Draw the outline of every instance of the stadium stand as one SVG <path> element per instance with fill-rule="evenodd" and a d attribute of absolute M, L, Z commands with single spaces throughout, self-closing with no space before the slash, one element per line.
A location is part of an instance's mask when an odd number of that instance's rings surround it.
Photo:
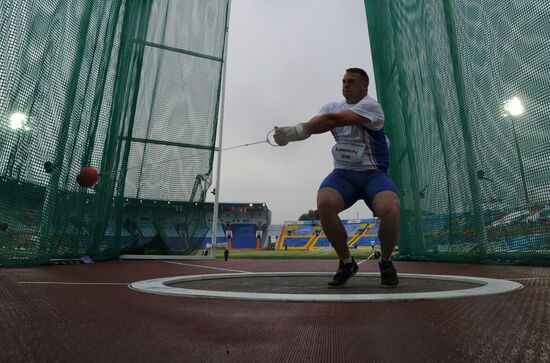
<path fill-rule="evenodd" d="M 309 241 L 310 241 L 311 237 L 298 237 L 294 236 L 292 237 L 286 238 L 284 244 L 283 249 L 287 250 L 288 249 L 299 250 L 303 250 L 307 249 L 305 248 Z"/>
<path fill-rule="evenodd" d="M 312 242 L 317 236 L 316 232 L 319 228 L 318 223 L 309 221 L 291 222 L 288 221 L 280 228 L 279 239 L 277 246 L 277 250 L 306 250 Z"/>
<path fill-rule="evenodd" d="M 331 244 L 322 231 L 322 227 L 319 221 L 288 221 L 280 228 L 278 244 L 276 248 L 279 250 L 313 250 L 331 248 Z M 377 235 L 379 226 L 379 221 L 375 218 L 365 219 L 343 220 L 342 222 L 348 235 L 347 244 L 352 248 L 374 248 L 380 245 Z"/>
<path fill-rule="evenodd" d="M 105 229 L 103 240 L 106 245 L 113 245 L 115 241 L 116 231 L 115 225 L 113 220 L 109 219 L 108 223 Z"/>
<path fill-rule="evenodd" d="M 122 226 L 120 230 L 120 246 L 121 250 L 128 248 L 133 245 L 135 245 L 137 241 L 131 233 L 127 229 Z M 111 217 L 105 229 L 105 235 L 103 239 L 107 245 L 111 246 L 115 243 L 116 229 L 114 221 Z"/>
<path fill-rule="evenodd" d="M 380 246 L 380 242 L 377 236 L 361 236 L 361 237 L 357 239 L 353 246 L 353 247 L 358 249 L 365 248 L 375 249 L 375 248 Z"/>
<path fill-rule="evenodd" d="M 137 227 L 140 232 L 140 237 L 142 244 L 147 244 L 151 242 L 154 237 L 158 234 L 157 229 L 152 221 L 138 221 L 137 223 Z"/>
<path fill-rule="evenodd" d="M 174 224 L 165 222 L 158 222 L 159 230 L 161 236 L 170 250 L 174 252 L 185 250 L 189 247 L 187 243 L 178 232 Z"/>
<path fill-rule="evenodd" d="M 378 221 L 376 221 L 371 223 L 370 223 L 366 230 L 365 230 L 364 234 L 369 235 L 377 235 L 380 225 Z"/>
<path fill-rule="evenodd" d="M 348 235 L 352 235 L 356 233 L 360 224 L 358 223 L 352 223 L 348 224 L 344 224 L 344 226 Z"/>
<path fill-rule="evenodd" d="M 359 227 L 356 238 L 354 240 L 350 245 L 350 247 L 358 249 L 374 249 L 380 246 L 380 242 L 377 235 L 379 228 L 379 221 L 376 219 L 367 219 Z"/>
<path fill-rule="evenodd" d="M 277 249 L 277 245 L 281 231 L 282 225 L 270 225 L 268 226 L 267 239 L 268 243 L 266 247 L 271 250 Z"/>
<path fill-rule="evenodd" d="M 219 243 L 221 239 L 224 241 L 220 243 L 227 243 L 228 249 L 237 248 L 235 249 L 269 248 L 270 244 L 270 235 L 269 228 L 271 220 L 271 212 L 267 207 L 265 203 L 219 203 L 218 235 Z M 207 248 L 211 242 L 211 227 L 210 231 L 201 245 L 201 249 Z M 212 215 L 210 214 L 206 220 L 210 228 L 212 224 Z M 207 208 L 213 211 L 213 203 L 207 203 Z"/>
<path fill-rule="evenodd" d="M 295 235 L 298 236 L 310 236 L 313 232 L 316 226 L 314 225 L 299 225 L 296 230 Z"/>
<path fill-rule="evenodd" d="M 323 235 L 319 237 L 311 247 L 311 249 L 326 248 L 331 247 L 331 245 L 329 241 L 326 237 L 326 236 Z"/>
<path fill-rule="evenodd" d="M 217 236 L 216 240 L 216 244 L 226 246 L 228 242 L 226 236 L 224 227 L 220 222 L 217 226 L 217 230 L 216 235 Z M 200 247 L 202 250 L 207 248 L 211 245 L 212 241 L 212 231 L 210 227 L 207 234 L 203 240 Z"/>
<path fill-rule="evenodd" d="M 130 246 L 134 244 L 136 240 L 132 234 L 123 226 L 121 229 L 121 238 L 120 243 L 121 249 Z"/>
<path fill-rule="evenodd" d="M 232 234 L 233 234 L 231 242 L 232 244 L 232 248 L 243 248 L 247 249 L 256 248 L 257 244 L 256 235 L 256 224 L 232 224 L 231 227 Z"/>
<path fill-rule="evenodd" d="M 319 238 L 308 248 L 312 250 L 321 249 L 331 248 L 331 245 L 329 241 L 324 234 L 320 236 L 319 237 Z M 349 245 L 352 240 L 355 236 L 349 236 L 348 234 L 347 244 Z"/>

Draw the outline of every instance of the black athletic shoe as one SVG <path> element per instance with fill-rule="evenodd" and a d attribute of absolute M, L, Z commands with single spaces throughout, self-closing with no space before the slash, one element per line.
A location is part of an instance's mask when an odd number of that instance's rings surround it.
<path fill-rule="evenodd" d="M 387 261 L 379 262 L 379 266 L 381 275 L 381 285 L 384 287 L 393 287 L 397 286 L 399 282 L 396 270 L 395 269 L 391 260 Z"/>
<path fill-rule="evenodd" d="M 358 272 L 358 266 L 353 257 L 352 258 L 352 263 L 345 264 L 340 260 L 339 264 L 339 268 L 334 276 L 332 281 L 327 284 L 329 288 L 335 288 L 344 287 L 347 281 L 352 277 Z"/>

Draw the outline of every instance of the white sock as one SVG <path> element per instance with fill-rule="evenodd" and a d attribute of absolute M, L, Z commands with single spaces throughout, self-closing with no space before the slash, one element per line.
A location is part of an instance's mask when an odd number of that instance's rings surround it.
<path fill-rule="evenodd" d="M 347 264 L 352 263 L 352 258 L 351 256 L 346 259 L 342 260 L 344 264 Z"/>

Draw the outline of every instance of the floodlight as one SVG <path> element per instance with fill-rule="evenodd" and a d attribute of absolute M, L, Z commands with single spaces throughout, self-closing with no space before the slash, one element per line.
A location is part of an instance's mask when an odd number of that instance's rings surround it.
<path fill-rule="evenodd" d="M 523 105 L 521 101 L 518 97 L 514 97 L 509 100 L 505 102 L 504 107 L 507 113 L 512 116 L 518 116 L 522 114 L 523 114 L 524 110 Z"/>
<path fill-rule="evenodd" d="M 14 112 L 10 117 L 10 127 L 15 130 L 18 129 L 23 128 L 27 130 L 28 130 L 28 126 L 27 128 L 24 124 L 28 119 L 28 116 L 20 112 Z"/>

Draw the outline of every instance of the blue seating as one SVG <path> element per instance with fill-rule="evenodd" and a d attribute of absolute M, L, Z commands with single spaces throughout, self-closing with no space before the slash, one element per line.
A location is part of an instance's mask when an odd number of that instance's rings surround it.
<path fill-rule="evenodd" d="M 329 241 L 326 237 L 322 236 L 323 237 L 319 237 L 319 239 L 315 242 L 314 247 L 330 247 L 331 245 Z"/>
<path fill-rule="evenodd" d="M 353 224 L 344 224 L 345 229 L 348 234 L 355 234 L 359 226 L 359 224 L 355 223 Z"/>
<path fill-rule="evenodd" d="M 142 239 L 145 244 L 149 243 L 157 234 L 157 230 L 153 223 L 150 223 L 138 222 L 137 225 L 138 228 L 141 233 Z"/>
<path fill-rule="evenodd" d="M 232 236 L 232 248 L 256 248 L 256 224 L 234 224 L 231 226 Z"/>
<path fill-rule="evenodd" d="M 283 249 L 285 245 L 289 247 L 305 247 L 309 241 L 311 237 L 292 237 L 288 238 L 288 237 L 284 240 L 283 245 Z"/>
<path fill-rule="evenodd" d="M 135 239 L 128 230 L 127 230 L 123 227 L 121 229 L 120 244 L 121 248 L 127 247 L 134 244 L 135 243 Z"/>
<path fill-rule="evenodd" d="M 313 247 L 316 248 L 322 247 L 323 248 L 332 246 L 330 242 L 327 238 L 326 236 L 322 236 L 314 243 Z M 355 237 L 351 236 L 348 236 L 346 244 L 347 243 L 348 243 Z"/>
<path fill-rule="evenodd" d="M 165 223 L 160 223 L 160 227 L 165 236 L 165 242 L 170 250 L 179 250 L 187 248 L 187 244 L 180 235 L 173 224 Z"/>
<path fill-rule="evenodd" d="M 368 234 L 378 234 L 379 229 L 380 225 L 379 223 L 375 223 L 374 226 L 369 229 L 364 233 Z"/>
<path fill-rule="evenodd" d="M 295 234 L 297 236 L 309 236 L 312 234 L 315 227 L 316 226 L 310 225 L 300 225 L 296 231 Z"/>
<path fill-rule="evenodd" d="M 365 247 L 380 246 L 380 242 L 377 236 L 362 236 L 356 241 L 355 246 L 358 247 Z"/>
<path fill-rule="evenodd" d="M 116 233 L 116 229 L 115 224 L 113 220 L 109 220 L 108 224 L 105 229 L 103 241 L 105 242 L 107 246 L 113 246 L 115 241 Z M 136 240 L 126 228 L 121 227 L 120 234 L 120 248 L 125 248 L 134 244 L 135 244 Z M 83 238 L 83 236 L 78 236 L 79 240 L 85 240 L 88 238 Z M 72 229 L 78 230 L 77 227 L 72 227 Z"/>

